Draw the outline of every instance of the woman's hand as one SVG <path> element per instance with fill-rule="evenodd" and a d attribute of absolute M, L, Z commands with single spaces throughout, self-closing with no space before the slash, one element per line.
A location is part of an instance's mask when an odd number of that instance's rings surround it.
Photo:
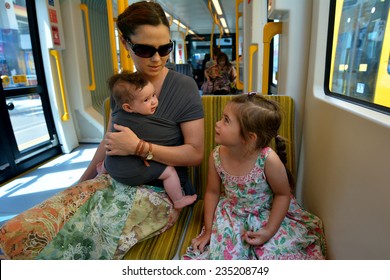
<path fill-rule="evenodd" d="M 273 235 L 270 231 L 264 228 L 261 229 L 255 232 L 251 231 L 246 231 L 244 234 L 244 238 L 247 243 L 253 246 L 258 246 L 263 244 L 267 242 Z"/>
<path fill-rule="evenodd" d="M 115 155 L 119 156 L 134 155 L 136 147 L 140 139 L 135 134 L 135 133 L 127 127 L 115 124 L 114 123 L 114 127 L 118 132 L 107 132 L 104 139 L 106 151 L 106 155 Z"/>
<path fill-rule="evenodd" d="M 202 231 L 200 235 L 192 240 L 191 244 L 194 251 L 195 251 L 199 250 L 202 254 L 204 250 L 206 245 L 209 244 L 211 236 L 211 231 Z"/>

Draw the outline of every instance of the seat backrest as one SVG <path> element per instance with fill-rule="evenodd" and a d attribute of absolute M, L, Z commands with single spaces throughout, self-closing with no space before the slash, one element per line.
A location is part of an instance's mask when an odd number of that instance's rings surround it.
<path fill-rule="evenodd" d="M 193 70 L 191 64 L 176 64 L 175 67 L 177 72 L 181 73 L 190 77 L 193 77 Z"/>
<path fill-rule="evenodd" d="M 197 190 L 198 197 L 202 199 L 204 195 L 207 181 L 208 165 L 208 159 L 211 152 L 214 148 L 216 146 L 214 137 L 215 131 L 215 123 L 220 120 L 225 106 L 235 95 L 215 96 L 209 95 L 207 96 L 202 96 L 202 101 L 204 109 L 205 118 L 204 151 L 204 158 L 200 166 L 196 167 L 192 174 L 192 178 Z M 273 95 L 264 97 L 272 99 L 279 103 L 284 114 L 282 122 L 279 130 L 279 134 L 286 139 L 287 167 L 295 177 L 295 165 L 294 142 L 294 106 L 292 98 L 288 96 Z M 274 143 L 272 143 L 272 147 L 274 148 Z"/>

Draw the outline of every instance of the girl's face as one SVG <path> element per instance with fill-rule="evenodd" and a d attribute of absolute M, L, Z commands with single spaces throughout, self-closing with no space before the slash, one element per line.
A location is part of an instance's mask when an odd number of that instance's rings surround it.
<path fill-rule="evenodd" d="M 166 45 L 170 43 L 170 31 L 165 25 L 161 24 L 157 26 L 147 25 L 142 25 L 137 28 L 136 33 L 129 38 L 132 44 L 137 44 L 148 45 L 153 47 L 157 49 L 161 46 Z M 130 45 L 123 40 L 122 42 L 124 43 L 131 56 L 137 71 L 141 72 L 144 76 L 148 79 L 158 76 L 162 71 L 169 57 L 169 53 L 165 56 L 160 56 L 157 51 L 152 57 L 146 58 L 141 57 L 136 55 L 131 48 Z"/>
<path fill-rule="evenodd" d="M 217 122 L 215 126 L 215 140 L 217 144 L 221 144 L 227 146 L 232 146 L 241 145 L 244 140 L 240 133 L 240 125 L 237 118 L 236 114 L 234 110 L 234 105 L 230 104 L 227 104 L 224 109 L 222 119 Z"/>

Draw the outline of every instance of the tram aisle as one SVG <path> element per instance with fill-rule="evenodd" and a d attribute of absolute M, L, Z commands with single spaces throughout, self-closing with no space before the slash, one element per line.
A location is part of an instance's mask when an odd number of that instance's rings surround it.
<path fill-rule="evenodd" d="M 97 148 L 98 144 L 82 144 L 70 153 L 61 155 L 18 177 L 12 180 L 7 182 L 0 186 L 0 226 L 8 220 L 26 210 L 76 183 L 88 165 L 94 154 Z"/>

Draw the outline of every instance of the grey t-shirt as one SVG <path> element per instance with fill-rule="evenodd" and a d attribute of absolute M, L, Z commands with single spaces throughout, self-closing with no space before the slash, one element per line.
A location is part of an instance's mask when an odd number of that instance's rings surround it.
<path fill-rule="evenodd" d="M 139 138 L 151 143 L 168 146 L 176 146 L 184 143 L 184 139 L 180 127 L 180 123 L 193 120 L 199 119 L 204 117 L 203 109 L 201 100 L 196 83 L 192 78 L 170 70 L 167 75 L 163 84 L 159 97 L 159 104 L 156 111 L 153 115 L 144 116 L 139 114 L 128 113 L 118 107 L 111 95 L 112 122 L 129 127 Z M 146 167 L 142 159 L 136 156 L 106 156 L 105 163 L 105 167 L 110 175 L 116 180 L 128 185 L 134 185 L 147 184 L 157 186 L 162 186 L 161 180 L 154 180 L 159 177 L 166 166 L 160 163 L 152 161 L 150 167 Z M 187 194 L 191 194 L 196 193 L 188 181 L 187 167 L 175 167 L 179 175 L 182 186 Z"/>

